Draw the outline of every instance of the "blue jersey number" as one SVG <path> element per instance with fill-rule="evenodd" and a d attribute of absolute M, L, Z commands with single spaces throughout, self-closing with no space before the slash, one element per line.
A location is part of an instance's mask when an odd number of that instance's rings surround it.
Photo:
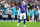
<path fill-rule="evenodd" d="M 25 8 L 22 8 L 22 11 L 25 11 Z"/>

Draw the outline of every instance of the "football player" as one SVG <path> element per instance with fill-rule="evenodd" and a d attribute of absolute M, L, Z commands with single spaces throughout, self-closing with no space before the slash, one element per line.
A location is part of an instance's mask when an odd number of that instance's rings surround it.
<path fill-rule="evenodd" d="M 23 26 L 25 26 L 25 21 L 26 23 L 25 19 L 26 21 L 26 10 L 27 6 L 25 2 L 26 1 L 21 2 L 20 6 L 19 6 L 21 11 L 20 18 L 17 25 L 18 27 L 22 18 L 23 15 L 24 17 L 24 22 Z"/>

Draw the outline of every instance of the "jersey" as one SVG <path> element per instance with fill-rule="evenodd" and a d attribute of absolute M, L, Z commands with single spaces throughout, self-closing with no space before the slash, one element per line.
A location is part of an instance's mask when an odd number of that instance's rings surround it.
<path fill-rule="evenodd" d="M 18 14 L 18 10 L 14 9 L 13 10 L 13 15 L 17 15 Z"/>
<path fill-rule="evenodd" d="M 21 9 L 21 13 L 26 13 L 26 11 L 27 5 L 24 5 L 24 7 L 21 3 L 20 5 Z"/>
<path fill-rule="evenodd" d="M 30 16 L 32 16 L 33 12 L 34 11 L 29 11 Z"/>
<path fill-rule="evenodd" d="M 38 15 L 38 11 L 34 11 L 34 15 L 38 16 L 36 15 Z"/>

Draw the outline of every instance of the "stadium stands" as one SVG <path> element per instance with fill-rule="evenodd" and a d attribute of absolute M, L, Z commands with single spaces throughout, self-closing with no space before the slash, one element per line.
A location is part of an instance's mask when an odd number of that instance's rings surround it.
<path fill-rule="evenodd" d="M 17 19 L 15 17 L 16 14 L 18 19 L 19 18 L 18 14 L 19 6 L 23 0 L 0 0 L 0 10 L 2 10 L 2 19 L 5 18 L 7 19 L 8 18 L 8 14 L 12 15 L 11 16 L 11 18 L 15 19 L 13 18 Z M 40 4 L 39 6 L 40 3 L 36 1 L 35 3 L 35 0 L 32 2 L 30 1 L 32 0 L 29 1 L 27 0 L 26 3 L 29 7 L 26 8 L 28 8 L 28 12 L 29 12 L 31 8 L 33 11 L 35 7 L 36 8 L 40 9 Z M 30 19 L 29 17 L 28 19 Z M 37 8 L 37 6 L 38 6 L 38 7 Z M 1 12 L 0 11 L 0 13 L 1 13 Z M 20 12 L 19 13 L 20 15 Z M 28 16 L 29 16 L 29 15 L 28 14 Z"/>

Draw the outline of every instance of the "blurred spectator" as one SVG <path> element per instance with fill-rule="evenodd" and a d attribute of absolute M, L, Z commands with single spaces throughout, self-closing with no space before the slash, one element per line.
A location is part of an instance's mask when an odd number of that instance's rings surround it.
<path fill-rule="evenodd" d="M 1 3 L 2 4 L 6 1 L 2 0 Z"/>
<path fill-rule="evenodd" d="M 11 15 L 12 13 L 11 8 L 7 7 L 6 13 Z"/>
<path fill-rule="evenodd" d="M 4 10 L 3 12 L 3 15 L 7 15 L 7 12 L 6 14 Z"/>
<path fill-rule="evenodd" d="M 30 6 L 28 9 L 28 12 L 31 8 L 31 5 L 28 3 L 28 6 Z"/>
<path fill-rule="evenodd" d="M 38 21 L 38 8 L 37 9 L 36 8 L 34 13 L 34 20 L 35 22 Z M 36 20 L 36 21 L 35 20 Z"/>
<path fill-rule="evenodd" d="M 0 20 L 2 20 L 2 9 L 0 7 Z"/>
<path fill-rule="evenodd" d="M 11 8 L 7 7 L 6 13 L 8 14 L 8 19 L 10 22 L 11 18 L 11 14 L 12 14 Z"/>
<path fill-rule="evenodd" d="M 8 3 L 6 1 L 4 4 L 4 8 L 7 8 L 8 7 Z"/>
<path fill-rule="evenodd" d="M 33 13 L 35 17 L 38 17 L 38 12 L 39 12 L 39 16 L 40 16 L 40 0 L 2 0 L 0 1 L 0 17 L 2 15 L 2 11 L 3 11 L 3 15 L 8 15 L 8 18 L 11 19 L 11 15 L 15 15 L 15 19 L 17 19 L 17 14 L 18 14 L 18 11 L 20 14 L 21 12 L 19 12 L 20 10 L 19 10 L 19 6 L 21 4 L 21 2 L 23 2 L 24 1 L 30 7 L 28 8 L 29 14 L 30 14 L 30 19 L 32 17 L 32 11 L 33 11 Z M 35 9 L 35 8 L 38 8 L 38 9 Z M 32 10 L 31 12 L 30 10 Z M 36 18 L 37 19 L 37 18 Z"/>
<path fill-rule="evenodd" d="M 38 11 L 39 15 L 39 20 L 40 18 L 40 8 Z"/>
<path fill-rule="evenodd" d="M 30 16 L 30 23 L 31 21 L 33 12 L 31 8 L 29 12 Z"/>

